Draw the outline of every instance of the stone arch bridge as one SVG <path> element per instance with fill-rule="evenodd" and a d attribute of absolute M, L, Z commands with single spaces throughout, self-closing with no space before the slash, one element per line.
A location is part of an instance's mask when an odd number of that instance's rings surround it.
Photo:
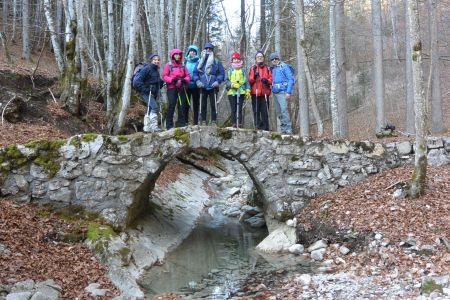
<path fill-rule="evenodd" d="M 118 228 L 124 228 L 135 220 L 148 204 L 148 197 L 159 175 L 167 164 L 179 154 L 200 148 L 218 152 L 225 156 L 239 161 L 247 170 L 263 200 L 266 219 L 282 220 L 299 211 L 312 196 L 334 191 L 339 187 L 361 180 L 370 175 L 411 161 L 413 147 L 410 142 L 393 143 L 385 145 L 368 142 L 356 142 L 306 139 L 269 132 L 194 126 L 150 134 L 139 133 L 127 136 L 109 136 L 89 134 L 75 136 L 65 141 L 38 141 L 23 145 L 12 145 L 0 150 L 0 181 L 1 195 L 19 200 L 68 205 L 79 205 L 102 216 L 112 225 Z M 436 138 L 428 141 L 429 159 L 437 164 L 450 163 L 450 138 Z"/>

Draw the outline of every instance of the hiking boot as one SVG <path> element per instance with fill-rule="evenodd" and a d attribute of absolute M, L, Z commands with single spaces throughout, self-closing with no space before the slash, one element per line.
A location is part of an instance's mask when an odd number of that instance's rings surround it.
<path fill-rule="evenodd" d="M 216 127 L 217 127 L 217 125 L 216 121 L 212 121 L 211 124 L 211 126 Z"/>
<path fill-rule="evenodd" d="M 201 126 L 207 126 L 206 121 L 202 121 L 201 124 Z"/>

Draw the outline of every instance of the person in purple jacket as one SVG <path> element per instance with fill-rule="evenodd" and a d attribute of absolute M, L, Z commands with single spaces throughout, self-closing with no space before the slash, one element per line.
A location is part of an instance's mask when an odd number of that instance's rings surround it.
<path fill-rule="evenodd" d="M 166 127 L 168 130 L 174 127 L 173 118 L 176 106 L 178 106 L 178 118 L 176 123 L 176 127 L 182 127 L 186 126 L 188 121 L 189 105 L 185 88 L 190 80 L 189 72 L 183 62 L 183 52 L 179 49 L 171 49 L 170 56 L 171 61 L 166 64 L 162 74 L 162 78 L 167 84 L 167 93 L 169 106 L 166 117 Z"/>

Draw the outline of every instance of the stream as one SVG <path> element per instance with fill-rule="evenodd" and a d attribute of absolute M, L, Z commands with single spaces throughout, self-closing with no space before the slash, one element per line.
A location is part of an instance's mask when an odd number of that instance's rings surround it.
<path fill-rule="evenodd" d="M 298 272 L 300 267 L 302 272 L 310 272 L 310 268 L 306 262 L 290 255 L 276 256 L 262 256 L 254 251 L 255 246 L 267 236 L 267 228 L 258 229 L 252 228 L 240 223 L 237 219 L 227 217 L 222 214 L 223 207 L 217 206 L 210 207 L 199 219 L 197 225 L 187 238 L 173 251 L 169 253 L 162 264 L 153 266 L 141 279 L 140 283 L 146 292 L 147 297 L 162 293 L 173 292 L 179 295 L 184 299 L 228 299 L 239 291 L 243 283 L 249 276 L 290 265 Z"/>

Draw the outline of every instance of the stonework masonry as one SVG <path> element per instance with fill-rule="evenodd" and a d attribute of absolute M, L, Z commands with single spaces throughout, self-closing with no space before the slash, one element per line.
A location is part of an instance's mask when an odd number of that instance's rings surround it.
<path fill-rule="evenodd" d="M 361 180 L 372 174 L 413 162 L 413 142 L 408 141 L 382 144 L 365 141 L 357 142 L 330 140 L 315 140 L 269 132 L 194 126 L 150 134 L 139 133 L 127 136 L 83 135 L 74 136 L 55 147 L 36 147 L 32 145 L 15 145 L 0 150 L 0 181 L 1 195 L 19 200 L 62 205 L 79 205 L 104 217 L 107 222 L 117 228 L 124 228 L 133 222 L 146 206 L 155 182 L 167 163 L 182 153 L 201 148 L 216 152 L 239 161 L 247 170 L 263 200 L 266 218 L 284 220 L 302 209 L 311 198 L 321 194 L 334 191 L 338 188 Z M 450 163 L 450 137 L 435 137 L 428 140 L 428 161 L 430 165 L 441 165 Z"/>

